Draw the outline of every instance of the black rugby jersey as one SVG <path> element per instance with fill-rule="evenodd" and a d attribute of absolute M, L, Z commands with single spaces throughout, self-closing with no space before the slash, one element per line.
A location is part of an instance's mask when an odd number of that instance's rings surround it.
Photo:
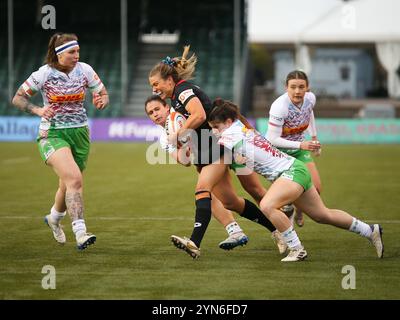
<path fill-rule="evenodd" d="M 171 104 L 175 111 L 181 113 L 187 118 L 191 115 L 185 108 L 188 103 L 193 97 L 197 97 L 200 101 L 202 105 L 208 119 L 209 114 L 212 110 L 212 103 L 210 99 L 198 86 L 184 80 L 180 80 L 175 86 L 172 98 L 171 99 Z M 206 129 L 211 130 L 211 128 L 206 120 L 195 130 L 198 131 L 202 129 Z"/>

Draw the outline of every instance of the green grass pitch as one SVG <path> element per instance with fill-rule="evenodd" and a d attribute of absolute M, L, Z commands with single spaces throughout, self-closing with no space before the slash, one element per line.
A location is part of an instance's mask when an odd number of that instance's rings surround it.
<path fill-rule="evenodd" d="M 63 220 L 68 243 L 61 247 L 53 240 L 50 229 L 43 223 L 43 218 L 52 204 L 57 182 L 56 174 L 42 163 L 35 143 L 1 143 L 0 148 L 0 299 L 277 299 L 400 299 L 400 243 L 398 239 L 400 232 L 400 173 L 399 169 L 400 145 L 365 145 L 325 146 L 321 157 L 316 159 L 323 183 L 323 198 L 327 206 L 344 209 L 357 217 L 370 223 L 380 222 L 384 228 L 385 258 L 380 260 L 367 240 L 349 232 L 313 222 L 306 217 L 304 228 L 296 228 L 310 256 L 305 262 L 284 264 L 267 231 L 255 224 L 236 216 L 238 221 L 250 239 L 248 245 L 226 252 L 218 248 L 218 243 L 226 237 L 225 229 L 213 219 L 202 243 L 202 256 L 194 262 L 186 253 L 175 248 L 169 240 L 171 234 L 190 236 L 194 217 L 194 187 L 196 176 L 194 167 L 187 168 L 177 165 L 149 165 L 145 159 L 147 144 L 111 143 L 93 143 L 84 181 L 85 214 L 88 230 L 97 235 L 98 239 L 95 245 L 82 252 L 76 250 L 69 218 Z M 50 264 L 56 269 L 56 290 L 42 289 L 42 267 Z M 356 289 L 343 290 L 342 285 L 342 267 L 352 264 L 356 271 Z M 246 195 L 239 185 L 237 179 L 233 177 L 239 194 Z"/>

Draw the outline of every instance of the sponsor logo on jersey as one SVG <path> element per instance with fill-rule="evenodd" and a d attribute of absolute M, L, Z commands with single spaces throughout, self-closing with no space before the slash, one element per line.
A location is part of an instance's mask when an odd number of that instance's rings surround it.
<path fill-rule="evenodd" d="M 263 136 L 259 135 L 255 135 L 252 141 L 252 144 L 257 147 L 264 150 L 274 157 L 280 158 L 284 157 L 284 154 L 277 149 L 272 146 Z"/>
<path fill-rule="evenodd" d="M 187 89 L 180 93 L 179 97 L 178 98 L 181 103 L 184 104 L 186 100 L 190 97 L 194 95 L 193 89 Z"/>
<path fill-rule="evenodd" d="M 32 76 L 31 75 L 31 79 L 33 83 L 37 86 L 39 85 L 39 81 L 38 81 Z"/>
<path fill-rule="evenodd" d="M 283 120 L 283 118 L 282 117 L 278 117 L 273 115 L 270 115 L 270 119 L 277 120 L 275 121 L 282 122 Z"/>
<path fill-rule="evenodd" d="M 283 172 L 281 176 L 293 181 L 294 177 L 293 167 L 292 167 L 288 170 Z"/>
<path fill-rule="evenodd" d="M 51 95 L 49 98 L 49 102 L 51 103 L 64 102 L 68 102 L 83 101 L 84 99 L 84 92 L 80 92 L 82 93 L 75 94 L 57 95 Z"/>
<path fill-rule="evenodd" d="M 283 136 L 291 135 L 294 134 L 301 133 L 307 129 L 309 124 L 308 123 L 301 126 L 293 128 L 289 128 L 285 127 L 282 128 L 282 132 Z"/>

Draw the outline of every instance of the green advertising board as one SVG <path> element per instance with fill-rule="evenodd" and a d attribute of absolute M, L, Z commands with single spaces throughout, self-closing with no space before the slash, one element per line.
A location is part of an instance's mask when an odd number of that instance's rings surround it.
<path fill-rule="evenodd" d="M 316 119 L 317 133 L 319 141 L 324 144 L 335 143 L 341 144 L 364 143 L 400 143 L 400 119 Z M 267 128 L 267 118 L 256 119 L 256 128 L 261 134 L 265 135 Z"/>

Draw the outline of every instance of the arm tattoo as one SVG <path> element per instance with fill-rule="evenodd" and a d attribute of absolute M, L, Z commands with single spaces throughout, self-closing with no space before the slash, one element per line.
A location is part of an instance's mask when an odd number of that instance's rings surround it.
<path fill-rule="evenodd" d="M 83 219 L 83 211 L 84 211 L 82 194 L 78 192 L 66 192 L 65 199 L 67 210 L 73 222 L 77 219 Z"/>
<path fill-rule="evenodd" d="M 20 90 L 19 89 L 14 97 L 13 102 L 13 104 L 20 110 L 32 114 L 32 109 L 36 107 L 36 106 L 29 101 L 24 92 Z"/>

